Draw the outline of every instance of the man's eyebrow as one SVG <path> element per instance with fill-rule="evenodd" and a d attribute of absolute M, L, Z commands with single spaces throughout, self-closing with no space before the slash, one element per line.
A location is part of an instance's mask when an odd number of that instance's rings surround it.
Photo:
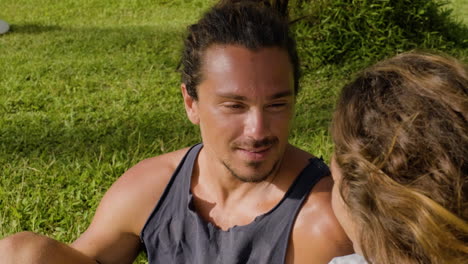
<path fill-rule="evenodd" d="M 292 96 L 293 94 L 294 93 L 290 90 L 286 90 L 288 91 L 279 92 L 268 97 L 269 100 L 277 99 L 279 98 Z"/>
<path fill-rule="evenodd" d="M 217 96 L 229 99 L 231 99 L 239 101 L 246 101 L 247 99 L 247 97 L 238 95 L 237 94 L 227 93 L 221 93 L 217 94 Z"/>
<path fill-rule="evenodd" d="M 221 93 L 217 95 L 220 97 L 241 101 L 246 101 L 248 100 L 247 97 L 235 94 L 229 93 Z M 293 95 L 293 92 L 289 90 L 287 91 L 285 91 L 279 92 L 268 97 L 268 100 L 272 100 L 284 97 L 288 97 Z"/>

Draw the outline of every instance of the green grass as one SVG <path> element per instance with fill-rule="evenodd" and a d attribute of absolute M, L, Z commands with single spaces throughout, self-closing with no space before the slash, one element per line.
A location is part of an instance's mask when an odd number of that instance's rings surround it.
<path fill-rule="evenodd" d="M 453 1 L 448 1 L 450 2 L 449 7 L 453 9 L 453 14 L 456 19 L 461 21 L 465 24 L 468 24 L 468 0 L 451 0 Z"/>
<path fill-rule="evenodd" d="M 44 234 L 65 242 L 72 242 L 86 229 L 104 192 L 124 171 L 142 159 L 181 148 L 199 141 L 198 131 L 185 117 L 179 90 L 179 75 L 176 70 L 185 26 L 195 21 L 213 1 L 205 0 L 137 0 L 123 1 L 81 0 L 77 1 L 27 0 L 1 0 L 0 18 L 11 23 L 11 32 L 0 36 L 0 238 L 19 231 L 28 230 Z M 297 116 L 291 138 L 292 143 L 319 156 L 329 159 L 332 147 L 328 129 L 334 102 L 340 88 L 364 63 L 346 62 L 340 66 L 327 66 L 316 70 L 307 69 L 301 83 L 303 90 L 298 99 Z M 468 10 L 467 0 L 457 0 L 453 4 L 458 10 Z M 453 50 L 453 54 L 466 58 L 466 50 Z M 141 256 L 136 263 L 146 263 Z"/>

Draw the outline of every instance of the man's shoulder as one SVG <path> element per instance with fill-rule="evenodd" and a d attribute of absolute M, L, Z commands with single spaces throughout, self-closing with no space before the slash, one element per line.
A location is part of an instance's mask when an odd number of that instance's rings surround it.
<path fill-rule="evenodd" d="M 306 150 L 300 148 L 296 146 L 290 144 L 288 147 L 287 152 L 290 156 L 290 157 L 294 159 L 307 160 L 315 157 L 315 156 Z"/>
<path fill-rule="evenodd" d="M 333 180 L 328 174 L 319 180 L 313 187 L 311 191 L 306 198 L 296 219 L 295 228 L 306 232 L 301 232 L 302 234 L 310 236 L 321 236 L 323 231 L 327 231 L 330 229 L 336 229 L 336 225 L 340 226 L 332 210 L 331 203 L 331 193 L 333 186 Z M 304 168 L 305 164 L 309 164 L 311 159 L 315 158 L 315 156 L 306 151 L 293 146 L 291 146 L 292 150 L 289 159 L 291 160 L 288 164 L 296 163 L 296 168 Z M 317 161 L 324 166 L 327 165 L 321 161 Z"/>
<path fill-rule="evenodd" d="M 332 257 L 352 253 L 352 248 L 351 244 L 335 216 L 332 209 L 331 202 L 331 191 L 333 187 L 333 181 L 330 176 L 326 176 L 317 182 L 306 199 L 296 219 L 291 238 L 294 246 L 294 253 L 296 260 L 303 259 L 309 259 L 313 257 L 318 261 L 310 263 L 322 263 L 320 259 L 328 262 Z M 294 263 L 302 263 L 300 260 Z"/>
<path fill-rule="evenodd" d="M 175 151 L 163 154 L 153 157 L 145 159 L 141 161 L 128 170 L 122 177 L 132 178 L 139 179 L 146 178 L 157 181 L 160 180 L 164 181 L 165 178 L 170 178 L 185 155 L 189 149 L 189 147 L 181 149 Z"/>
<path fill-rule="evenodd" d="M 146 159 L 140 162 L 131 168 L 126 172 L 113 184 L 104 197 L 101 202 L 100 209 L 97 214 L 100 218 L 105 219 L 113 215 L 118 216 L 123 225 L 128 231 L 138 235 L 147 218 L 160 198 L 178 165 L 189 149 L 185 148 L 173 152 Z M 126 220 L 126 216 L 132 217 Z"/>
<path fill-rule="evenodd" d="M 301 226 L 303 223 L 305 227 L 310 226 L 311 221 L 315 224 L 312 226 L 321 226 L 320 230 L 315 228 L 310 230 L 306 233 L 311 233 L 311 232 L 315 235 L 320 235 L 321 231 L 324 231 L 329 228 L 334 228 L 336 224 L 338 224 L 331 207 L 331 191 L 333 187 L 333 181 L 330 176 L 325 176 L 317 182 L 308 196 L 304 202 L 300 211 L 298 215 L 297 222 L 297 226 Z"/>
<path fill-rule="evenodd" d="M 126 189 L 133 189 L 140 193 L 146 191 L 155 199 L 159 200 L 160 196 L 169 182 L 173 174 L 183 158 L 186 154 L 189 148 L 184 148 L 178 150 L 153 157 L 142 160 L 131 168 L 121 176 L 115 184 L 124 185 Z"/>

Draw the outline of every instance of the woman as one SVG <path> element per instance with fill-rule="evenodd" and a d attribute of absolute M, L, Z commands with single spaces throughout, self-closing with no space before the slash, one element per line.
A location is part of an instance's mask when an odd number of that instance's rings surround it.
<path fill-rule="evenodd" d="M 468 263 L 468 161 L 468 79 L 467 68 L 456 60 L 436 55 L 410 52 L 400 55 L 377 64 L 364 71 L 350 84 L 344 87 L 337 105 L 332 126 L 332 134 L 335 145 L 335 151 L 331 166 L 332 173 L 335 183 L 332 196 L 333 208 L 338 219 L 352 241 L 356 252 L 363 256 L 369 263 L 382 264 L 429 263 Z M 359 263 L 343 259 L 336 259 L 330 263 Z"/>

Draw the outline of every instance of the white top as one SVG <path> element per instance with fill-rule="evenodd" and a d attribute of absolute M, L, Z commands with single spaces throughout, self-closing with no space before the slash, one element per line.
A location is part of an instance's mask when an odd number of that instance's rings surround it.
<path fill-rule="evenodd" d="M 9 30 L 9 26 L 8 23 L 2 20 L 0 20 L 0 34 L 4 34 L 5 33 Z"/>
<path fill-rule="evenodd" d="M 364 257 L 361 256 L 357 254 L 353 254 L 349 255 L 343 256 L 333 258 L 329 263 L 330 264 L 368 264 L 364 258 Z"/>

